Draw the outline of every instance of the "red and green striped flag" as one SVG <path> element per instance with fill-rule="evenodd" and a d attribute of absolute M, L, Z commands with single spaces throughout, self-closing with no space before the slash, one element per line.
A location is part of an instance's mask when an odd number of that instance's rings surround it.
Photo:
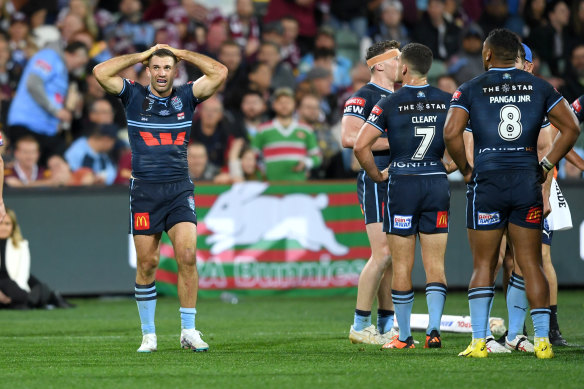
<path fill-rule="evenodd" d="M 325 294 L 354 293 L 360 271 L 371 255 L 362 215 L 358 204 L 354 181 L 275 184 L 255 182 L 238 184 L 231 186 L 196 185 L 195 196 L 198 224 L 197 261 L 198 266 L 200 295 L 214 296 L 226 290 L 231 290 L 243 295 L 284 293 L 291 294 Z M 177 267 L 169 238 L 164 234 L 161 245 L 161 263 L 156 277 L 158 293 L 176 295 Z"/>

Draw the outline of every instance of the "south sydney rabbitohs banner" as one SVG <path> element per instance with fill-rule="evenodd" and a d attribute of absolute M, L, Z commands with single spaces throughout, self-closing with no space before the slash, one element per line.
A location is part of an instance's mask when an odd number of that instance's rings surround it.
<path fill-rule="evenodd" d="M 196 185 L 195 198 L 198 222 L 197 260 L 200 290 L 207 291 L 231 289 L 253 294 L 262 291 L 336 290 L 357 287 L 359 274 L 371 254 L 362 215 L 358 202 L 354 183 L 327 183 L 269 184 L 261 182 L 248 182 L 229 186 Z M 164 234 L 161 246 L 161 263 L 156 277 L 158 290 L 163 293 L 176 294 L 177 268 L 170 240 Z"/>

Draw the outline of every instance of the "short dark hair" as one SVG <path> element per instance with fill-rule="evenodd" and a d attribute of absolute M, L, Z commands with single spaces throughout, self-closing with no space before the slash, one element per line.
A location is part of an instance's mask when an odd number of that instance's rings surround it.
<path fill-rule="evenodd" d="M 151 62 L 152 57 L 171 57 L 174 61 L 175 65 L 178 61 L 177 57 L 175 56 L 173 52 L 168 49 L 161 48 L 163 49 L 158 49 L 154 51 L 151 55 L 148 60 L 148 65 L 150 65 L 150 60 Z"/>
<path fill-rule="evenodd" d="M 20 143 L 27 143 L 25 142 L 31 143 L 35 143 L 40 149 L 40 145 L 38 141 L 34 136 L 30 135 L 23 135 L 16 140 L 14 148 L 17 149 Z"/>
<path fill-rule="evenodd" d="M 331 49 L 327 48 L 316 48 L 314 51 L 314 60 L 317 60 L 323 58 L 334 58 L 335 56 L 335 51 Z"/>
<path fill-rule="evenodd" d="M 426 75 L 431 67 L 433 59 L 433 55 L 431 49 L 426 46 L 422 44 L 416 43 L 410 43 L 402 48 L 401 55 L 402 61 L 406 62 L 410 67 L 411 70 L 421 75 Z"/>
<path fill-rule="evenodd" d="M 507 61 L 515 61 L 520 50 L 521 44 L 517 35 L 513 32 L 504 28 L 500 28 L 491 31 L 485 41 L 490 47 L 495 57 L 500 60 Z"/>
<path fill-rule="evenodd" d="M 400 43 L 394 40 L 386 40 L 384 41 L 378 42 L 369 47 L 366 54 L 366 61 L 376 56 L 384 53 L 392 49 L 400 49 Z"/>
<path fill-rule="evenodd" d="M 76 41 L 69 43 L 65 48 L 65 52 L 72 54 L 76 52 L 81 49 L 82 49 L 87 53 L 89 52 L 89 48 L 82 42 L 78 41 Z"/>

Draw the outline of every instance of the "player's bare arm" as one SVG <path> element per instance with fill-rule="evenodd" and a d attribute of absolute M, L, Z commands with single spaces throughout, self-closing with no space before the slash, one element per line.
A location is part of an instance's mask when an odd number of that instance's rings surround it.
<path fill-rule="evenodd" d="M 358 135 L 361 128 L 365 122 L 361 118 L 351 115 L 347 115 L 342 118 L 341 136 L 342 144 L 343 148 L 353 148 Z M 372 151 L 379 151 L 388 150 L 389 148 L 388 142 L 384 138 L 379 137 L 372 146 Z"/>
<path fill-rule="evenodd" d="M 0 154 L 0 222 L 3 220 L 6 215 L 5 205 L 3 199 L 3 193 L 4 173 L 4 162 L 2 157 Z"/>
<path fill-rule="evenodd" d="M 551 147 L 553 140 L 553 132 L 556 131 L 551 125 L 544 128 L 542 128 L 538 137 L 537 146 L 538 160 L 541 160 L 547 153 Z M 551 187 L 552 184 L 553 174 L 548 174 L 545 181 L 542 185 L 543 209 L 544 217 L 547 217 L 551 212 L 551 205 L 549 200 Z"/>
<path fill-rule="evenodd" d="M 542 166 L 546 173 L 562 159 L 573 147 L 579 135 L 580 131 L 577 119 L 573 114 L 566 100 L 564 98 L 552 108 L 548 114 L 548 118 L 552 125 L 560 132 L 554 141 L 550 150 L 542 160 Z"/>
<path fill-rule="evenodd" d="M 123 90 L 123 79 L 117 74 L 127 68 L 134 65 L 148 60 L 153 52 L 164 45 L 156 45 L 145 51 L 140 53 L 131 54 L 115 57 L 97 65 L 93 68 L 93 73 L 96 79 L 106 92 L 117 95 Z"/>
<path fill-rule="evenodd" d="M 360 130 L 355 141 L 353 148 L 355 156 L 363 169 L 364 169 L 371 179 L 377 182 L 384 182 L 388 177 L 388 172 L 386 168 L 383 172 L 379 171 L 374 159 L 372 152 L 372 146 L 380 137 L 381 133 L 377 128 L 367 123 L 365 123 Z"/>
<path fill-rule="evenodd" d="M 465 145 L 463 138 L 463 134 L 469 118 L 468 112 L 461 108 L 455 107 L 451 107 L 447 115 L 443 133 L 445 145 L 448 152 L 463 175 L 465 182 L 469 183 L 472 172 L 472 167 L 469 163 L 466 156 Z"/>
<path fill-rule="evenodd" d="M 176 49 L 166 45 L 161 45 L 161 48 L 165 48 L 169 50 L 180 60 L 184 60 L 194 65 L 202 71 L 204 75 L 198 79 L 193 84 L 193 92 L 194 96 L 201 100 L 205 100 L 216 92 L 227 77 L 228 69 L 221 63 L 207 56 L 194 52 L 188 50 Z"/>
<path fill-rule="evenodd" d="M 445 150 L 444 157 L 443 155 L 442 162 L 446 170 L 446 173 L 449 174 L 459 169 L 458 168 L 457 166 L 454 162 L 452 158 L 449 154 L 447 150 Z"/>

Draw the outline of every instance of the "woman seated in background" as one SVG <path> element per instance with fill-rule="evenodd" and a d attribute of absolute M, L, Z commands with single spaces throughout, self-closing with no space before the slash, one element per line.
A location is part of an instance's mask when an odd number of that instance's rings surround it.
<path fill-rule="evenodd" d="M 20 309 L 35 308 L 69 308 L 74 306 L 66 301 L 58 292 L 51 291 L 48 286 L 40 281 L 30 274 L 30 254 L 28 241 L 23 239 L 14 211 L 6 209 L 7 215 L 0 223 L 0 308 Z"/>

